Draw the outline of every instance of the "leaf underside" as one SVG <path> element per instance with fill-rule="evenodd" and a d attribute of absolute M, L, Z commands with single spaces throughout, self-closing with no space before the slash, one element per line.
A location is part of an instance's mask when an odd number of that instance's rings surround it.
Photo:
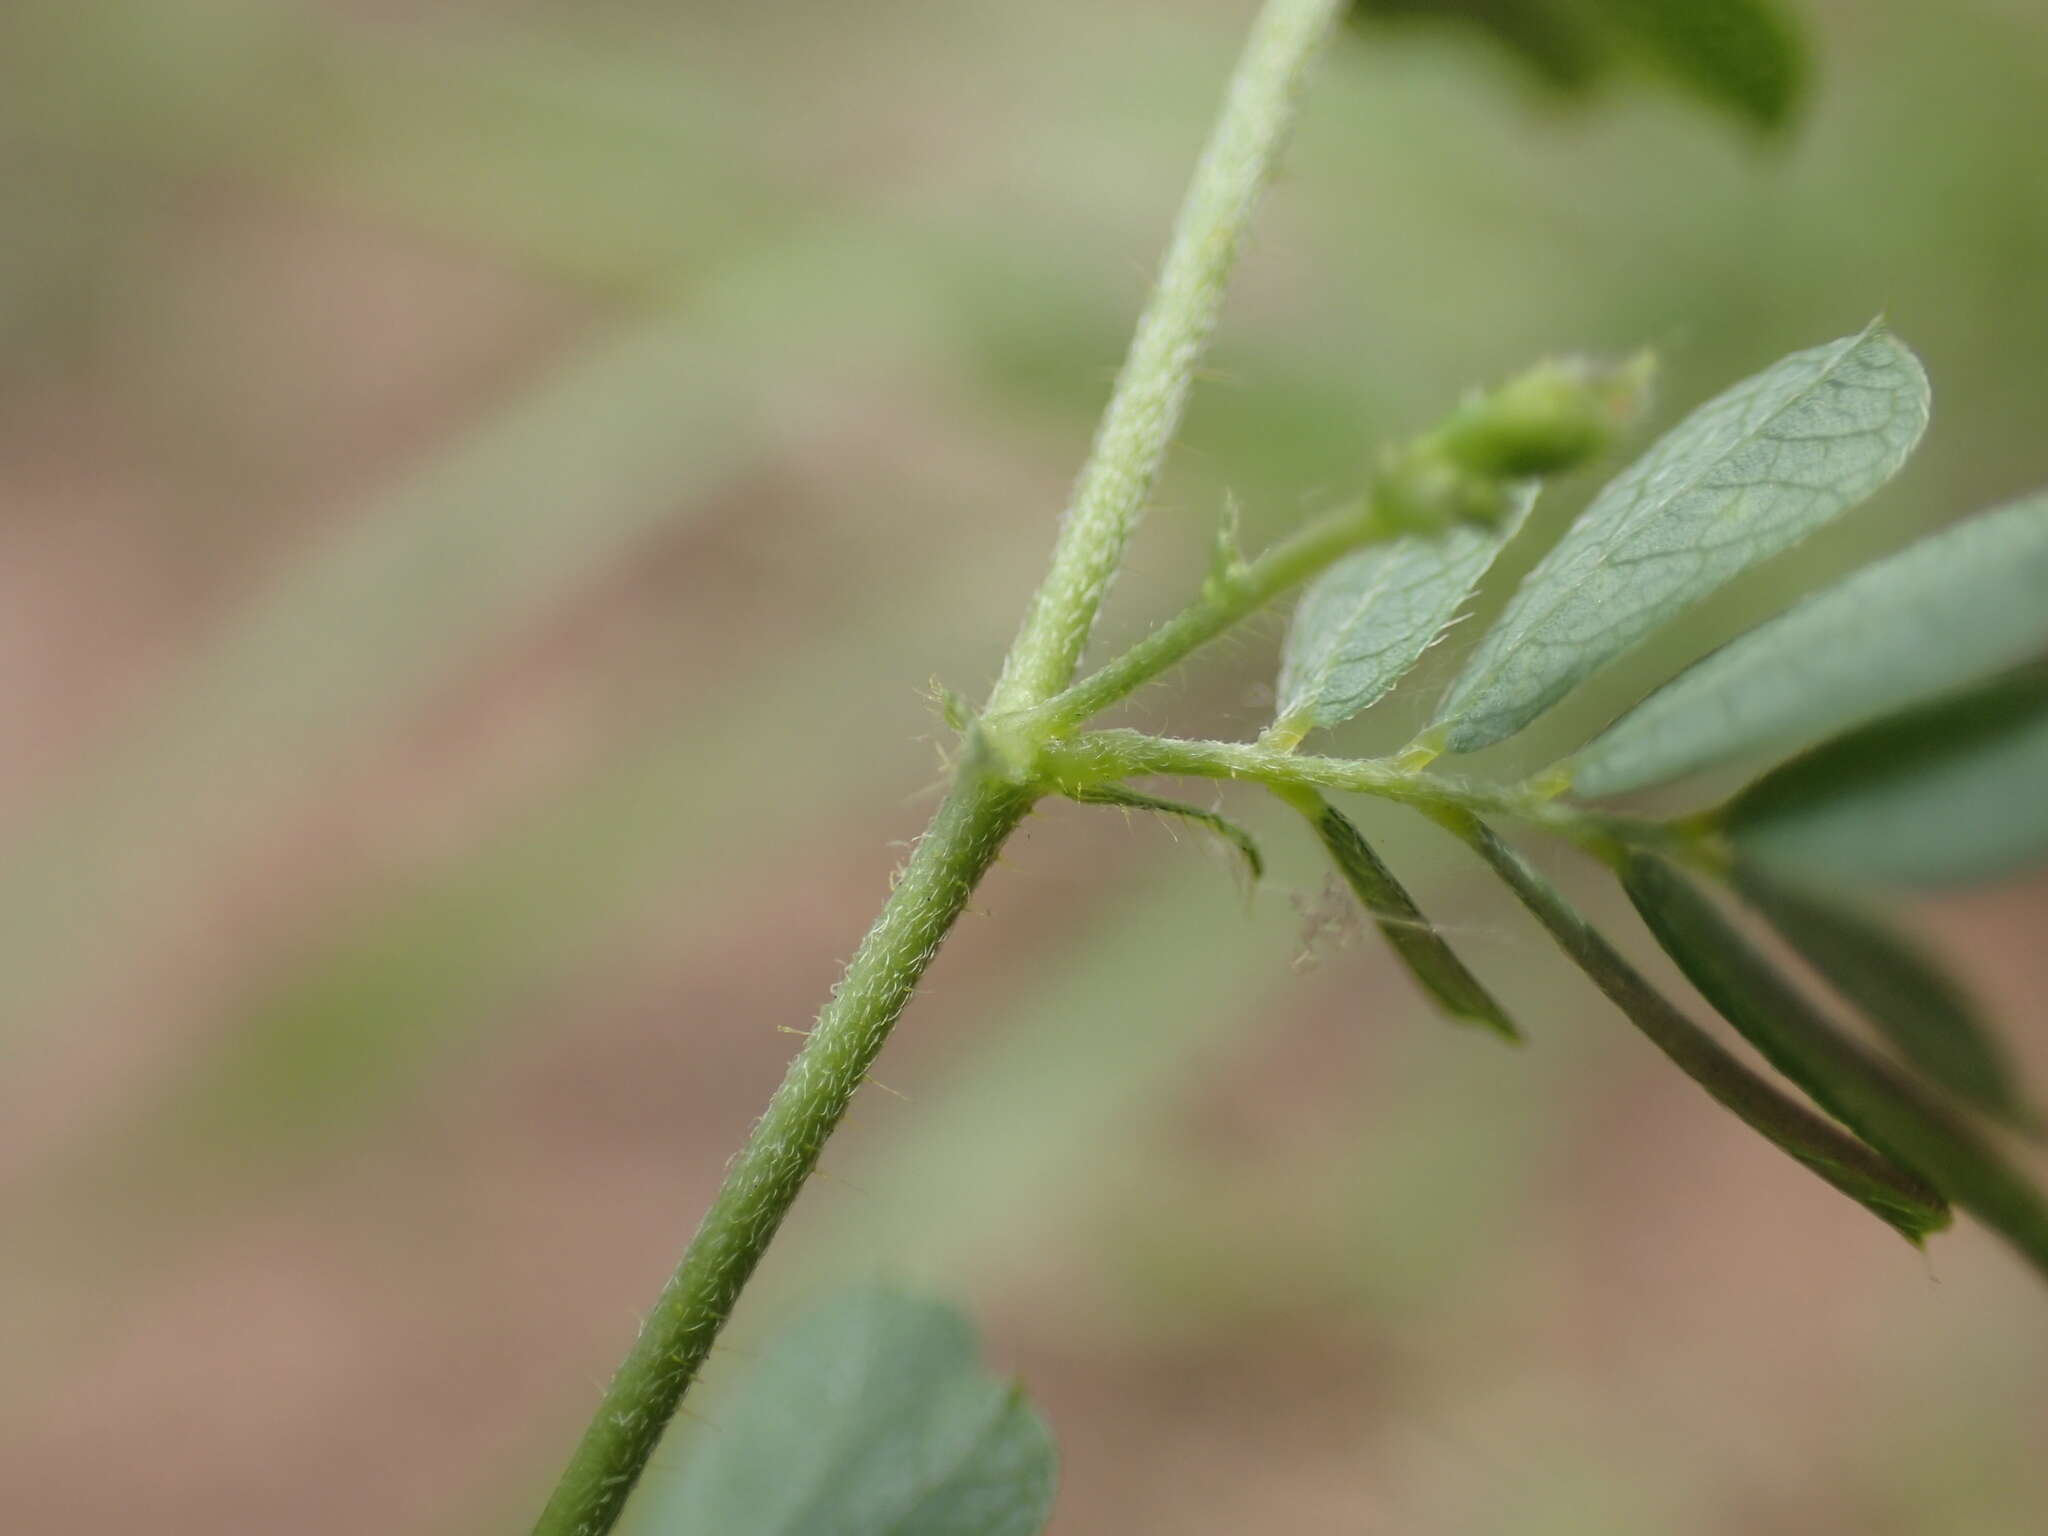
<path fill-rule="evenodd" d="M 1962 522 L 1853 574 L 1732 641 L 1648 696 L 1575 756 L 1569 766 L 1574 791 L 1594 797 L 1655 784 L 1756 751 L 1798 749 L 2023 660 L 2048 645 L 2048 494 L 2039 494 Z"/>
<path fill-rule="evenodd" d="M 1925 1180 L 1801 1105 L 1743 1064 L 1662 995 L 1538 872 L 1483 824 L 1467 816 L 1447 822 L 1476 849 L 1558 944 L 1643 1035 L 1719 1103 L 1790 1156 L 1915 1244 L 1950 1223 L 1945 1201 Z"/>
<path fill-rule="evenodd" d="M 982 1366 L 973 1327 L 950 1307 L 885 1291 L 860 1291 L 840 1297 L 802 1320 L 776 1340 L 734 1397 L 698 1431 L 679 1475 L 650 1481 L 642 1498 L 654 1506 L 642 1529 L 680 1536 L 729 1531 L 765 1536 L 1036 1536 L 1049 1518 L 1055 1479 L 1053 1443 L 1042 1421 L 1013 1385 L 993 1376 Z"/>
<path fill-rule="evenodd" d="M 1838 1031 L 1723 915 L 1705 895 L 1666 861 L 1638 853 L 1627 860 L 1623 882 L 1651 932 L 1701 994 L 1774 1065 L 1870 1144 L 1927 1179 L 1953 1201 L 2005 1236 L 2035 1268 L 2048 1276 L 2048 1205 L 1994 1148 L 1893 1068 Z"/>
<path fill-rule="evenodd" d="M 1962 1101 L 2025 1130 L 2033 1125 L 2007 1057 L 1969 995 L 1910 936 L 1889 926 L 1857 901 L 1783 878 L 1751 862 L 1738 863 L 1734 884 L 1747 903 L 1846 1000 L 1855 1005 L 1914 1066 Z"/>
<path fill-rule="evenodd" d="M 1350 821 L 1336 809 L 1314 796 L 1296 808 L 1307 818 L 1345 881 L 1425 994 L 1453 1021 L 1487 1029 L 1518 1043 L 1522 1036 L 1502 1007 L 1431 924 L 1407 892 Z"/>
<path fill-rule="evenodd" d="M 1513 488 L 1507 513 L 1494 526 L 1459 525 L 1437 535 L 1416 535 L 1366 547 L 1336 562 L 1308 587 L 1298 604 L 1284 645 L 1275 715 L 1276 727 L 1297 737 L 1309 729 L 1339 725 L 1380 699 L 1406 674 L 1447 627 L 1476 584 L 1523 523 L 1538 494 L 1535 481 Z"/>
<path fill-rule="evenodd" d="M 1604 489 L 1529 576 L 1447 694 L 1436 720 L 1452 751 L 1473 751 L 1516 733 L 1580 682 L 1665 622 L 1759 561 L 1784 550 L 1875 490 L 1894 474 L 1918 441 L 1928 416 L 1927 383 L 1917 359 L 1881 325 L 1854 336 L 1795 354 L 1701 406 Z"/>

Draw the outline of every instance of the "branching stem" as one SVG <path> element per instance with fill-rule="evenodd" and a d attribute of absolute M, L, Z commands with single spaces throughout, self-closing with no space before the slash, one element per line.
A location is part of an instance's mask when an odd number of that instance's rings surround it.
<path fill-rule="evenodd" d="M 1051 562 L 988 703 L 992 715 L 1031 707 L 1063 689 L 1071 678 L 1177 429 L 1199 360 L 1214 331 L 1227 283 L 1258 201 L 1293 122 L 1306 75 L 1344 0 L 1268 0 L 1247 41 L 1223 110 L 1196 169 L 1159 274 L 1074 492 Z"/>
<path fill-rule="evenodd" d="M 1684 824 L 1662 823 L 1599 812 L 1550 799 L 1521 787 L 1484 784 L 1406 767 L 1399 759 L 1342 759 L 1307 755 L 1260 744 L 1166 738 L 1125 730 L 1106 730 L 1044 745 L 1038 761 L 1048 785 L 1066 793 L 1089 784 L 1149 776 L 1182 776 L 1255 782 L 1278 792 L 1302 788 L 1367 794 L 1431 810 L 1445 809 L 1507 817 L 1548 830 L 1605 859 L 1617 845 L 1653 847 L 1686 857 L 1695 834 Z"/>
<path fill-rule="evenodd" d="M 677 1269 L 610 1385 L 535 1529 L 535 1536 L 603 1536 L 612 1529 L 671 1418 L 931 958 L 1039 788 L 984 751 L 972 750 L 875 924 L 728 1174 Z M 1163 265 L 1080 479 L 1050 564 L 989 702 L 990 714 L 1027 710 L 1066 688 L 1174 434 L 1202 352 L 1215 328 L 1228 275 L 1292 121 L 1308 70 L 1344 0 L 1266 0 L 1235 71 L 1223 109 L 1191 182 Z M 1041 738 L 1041 725 L 1021 737 L 1028 759 Z"/>
<path fill-rule="evenodd" d="M 1031 712 L 1030 720 L 1045 733 L 1055 735 L 1067 732 L 1161 675 L 1201 646 L 1354 550 L 1412 531 L 1375 511 L 1370 501 L 1334 511 L 1279 542 L 1245 565 L 1213 575 L 1198 601 L 1148 634 L 1134 646 Z"/>

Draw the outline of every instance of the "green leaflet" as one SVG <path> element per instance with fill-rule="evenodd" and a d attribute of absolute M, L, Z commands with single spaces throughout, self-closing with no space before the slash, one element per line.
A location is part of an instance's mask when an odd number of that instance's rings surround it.
<path fill-rule="evenodd" d="M 1739 892 L 1840 995 L 1857 1006 L 1912 1063 L 1947 1090 L 1983 1110 L 2024 1128 L 2032 1123 L 2005 1055 L 1969 997 L 1911 937 L 1895 930 L 1854 902 L 1782 879 L 1746 860 L 1738 864 L 1733 876 Z"/>
<path fill-rule="evenodd" d="M 2027 657 L 2048 642 L 2048 494 L 2039 494 L 1956 525 L 1878 562 L 1802 602 L 1716 651 L 1646 698 L 1566 764 L 1575 792 L 1598 796 L 1654 784 L 1756 750 L 1804 746 Z"/>
<path fill-rule="evenodd" d="M 799 1322 L 774 1342 L 736 1395 L 696 1432 L 678 1477 L 649 1477 L 635 1528 L 677 1536 L 742 1532 L 749 1536 L 1035 1536 L 1049 1516 L 1055 1482 L 1054 1449 L 1046 1427 L 1015 1386 L 991 1376 L 980 1362 L 973 1327 L 950 1307 L 882 1291 L 860 1291 L 837 1299 Z"/>
<path fill-rule="evenodd" d="M 1105 783 L 1076 788 L 1068 796 L 1078 802 L 1107 805 L 1167 815 L 1194 822 L 1209 829 L 1231 845 L 1241 857 L 1253 882 L 1260 880 L 1264 873 L 1263 857 L 1255 841 L 1247 831 L 1218 814 L 1182 803 L 1148 795 L 1114 784 Z"/>
<path fill-rule="evenodd" d="M 1724 1107 L 1843 1194 L 1858 1202 L 1918 1247 L 1927 1235 L 1948 1225 L 1950 1217 L 1942 1196 L 1917 1176 L 1794 1101 L 1738 1060 L 1665 998 L 1535 870 L 1482 823 L 1464 813 L 1448 813 L 1441 819 L 1476 849 L 1568 955 L 1650 1041 Z"/>
<path fill-rule="evenodd" d="M 1765 776 L 1733 800 L 1716 818 L 1740 851 L 1762 861 L 1847 881 L 1942 884 L 1987 878 L 2015 870 L 2048 851 L 2048 666 L 2034 665 L 1971 691 L 1838 737 Z"/>
<path fill-rule="evenodd" d="M 1728 108 L 1767 131 L 1783 126 L 1795 108 L 1807 75 L 1805 54 L 1790 19 L 1773 0 L 1596 0 L 1595 11 L 1675 78 L 1715 104 Z"/>
<path fill-rule="evenodd" d="M 1523 522 L 1539 490 L 1533 481 L 1514 486 L 1506 513 L 1496 526 L 1458 524 L 1440 534 L 1411 536 L 1365 547 L 1335 563 L 1306 590 L 1297 607 L 1283 648 L 1275 731 L 1297 739 L 1311 729 L 1338 725 L 1377 701 L 1402 678 L 1449 623 L 1474 586 Z"/>
<path fill-rule="evenodd" d="M 1623 871 L 1627 891 L 1662 946 L 1697 988 L 1768 1060 L 1867 1141 L 1898 1162 L 1923 1174 L 1951 1199 L 2006 1237 L 2044 1276 L 2048 1276 L 2048 1205 L 1996 1151 L 1883 1062 L 1841 1034 L 1751 946 L 1706 897 L 1671 865 L 1650 855 L 1629 854 Z"/>
<path fill-rule="evenodd" d="M 1306 817 L 1345 880 L 1424 993 L 1452 1020 L 1485 1028 L 1517 1043 L 1522 1036 L 1495 998 L 1468 969 L 1349 820 L 1311 791 L 1283 797 Z"/>
<path fill-rule="evenodd" d="M 1858 335 L 1795 354 L 1701 406 L 1606 487 L 1529 576 L 1446 697 L 1436 719 L 1453 751 L 1475 751 L 1521 729 L 1586 677 L 1680 611 L 1750 566 L 1788 547 L 1882 485 L 1906 459 L 1926 425 L 1927 383 L 1917 359 L 1879 324 Z"/>

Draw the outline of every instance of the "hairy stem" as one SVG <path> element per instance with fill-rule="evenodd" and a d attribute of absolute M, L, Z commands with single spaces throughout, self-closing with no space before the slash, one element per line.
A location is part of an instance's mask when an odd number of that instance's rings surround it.
<path fill-rule="evenodd" d="M 934 954 L 1004 841 L 1029 807 L 1029 794 L 993 780 L 965 777 L 943 803 L 796 1060 L 734 1163 L 682 1260 L 654 1307 L 536 1527 L 536 1536 L 595 1536 L 610 1529 L 676 1407 L 701 1366 L 744 1286 L 798 1193 Z"/>
<path fill-rule="evenodd" d="M 1343 759 L 1304 755 L 1266 745 L 1156 737 L 1129 730 L 1105 730 L 1042 746 L 1038 763 L 1050 786 L 1070 795 L 1075 787 L 1142 776 L 1182 776 L 1251 781 L 1277 791 L 1299 788 L 1363 793 L 1432 810 L 1445 808 L 1509 817 L 1549 830 L 1604 858 L 1619 844 L 1652 846 L 1685 858 L 1690 852 L 1683 827 L 1598 812 L 1552 800 L 1519 788 L 1481 784 L 1407 767 L 1398 759 Z"/>
<path fill-rule="evenodd" d="M 654 1448 L 938 946 L 1037 792 L 974 753 L 942 806 L 811 1035 L 734 1163 L 682 1260 L 613 1381 L 535 1529 L 535 1536 L 602 1536 L 613 1527 Z M 1057 542 L 1049 575 L 1034 601 L 988 705 L 992 713 L 1037 705 L 1068 683 L 1181 414 L 1198 359 L 1215 325 L 1225 283 L 1261 189 L 1270 175 L 1310 63 L 1343 0 L 1267 0 L 1244 50 L 1215 130 L 1194 175 L 1165 260 Z"/>
<path fill-rule="evenodd" d="M 1035 713 L 1054 734 L 1070 730 L 1168 670 L 1198 648 L 1359 547 L 1414 531 L 1376 512 L 1369 501 L 1329 514 L 1264 551 L 1256 559 L 1211 581 L 1199 600 L 1104 666 L 1046 702 Z"/>
<path fill-rule="evenodd" d="M 1198 362 L 1215 328 L 1223 295 L 1256 205 L 1293 121 L 1306 73 L 1345 0 L 1268 0 L 1248 39 L 1222 112 L 1196 170 L 1159 274 L 1074 492 L 1051 562 L 988 703 L 991 714 L 1028 708 L 1061 690 L 1071 678 L 1180 421 Z"/>

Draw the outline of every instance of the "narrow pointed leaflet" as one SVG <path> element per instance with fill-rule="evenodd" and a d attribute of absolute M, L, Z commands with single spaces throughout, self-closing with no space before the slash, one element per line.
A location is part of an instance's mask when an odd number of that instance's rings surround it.
<path fill-rule="evenodd" d="M 1685 876 L 1661 859 L 1636 853 L 1626 860 L 1623 882 L 1648 927 L 1701 994 L 1778 1069 L 1870 1144 L 1929 1181 L 1950 1199 L 2008 1239 L 2035 1268 L 2048 1276 L 2048 1204 L 1992 1145 L 1894 1069 L 1836 1029 L 1720 912 Z"/>
<path fill-rule="evenodd" d="M 1101 784 L 1075 788 L 1069 797 L 1081 803 L 1098 804 L 1145 811 L 1189 821 L 1206 828 L 1230 845 L 1240 856 L 1251 880 L 1256 883 L 1264 874 L 1264 859 L 1256 843 L 1247 831 L 1220 815 L 1188 804 L 1148 795 L 1114 784 Z"/>
<path fill-rule="evenodd" d="M 1281 796 L 1307 818 L 1343 878 L 1423 992 L 1453 1021 L 1485 1028 L 1512 1042 L 1520 1042 L 1521 1034 L 1493 995 L 1470 971 L 1347 817 L 1312 792 L 1303 791 Z"/>
<path fill-rule="evenodd" d="M 1721 1105 L 1826 1182 L 1861 1205 L 1918 1247 L 1929 1234 L 1947 1226 L 1951 1218 L 1941 1195 L 1923 1179 L 1790 1098 L 1730 1053 L 1668 1000 L 1538 872 L 1487 827 L 1466 813 L 1450 813 L 1439 818 L 1479 853 L 1577 965 L 1642 1034 Z"/>
<path fill-rule="evenodd" d="M 1734 870 L 1734 884 L 1745 900 L 1839 995 L 1856 1006 L 1917 1069 L 1956 1097 L 2023 1130 L 2033 1127 L 2036 1117 L 2023 1101 L 2013 1067 L 1970 996 L 1910 935 L 1892 928 L 1855 899 L 1783 877 L 1746 860 Z"/>

